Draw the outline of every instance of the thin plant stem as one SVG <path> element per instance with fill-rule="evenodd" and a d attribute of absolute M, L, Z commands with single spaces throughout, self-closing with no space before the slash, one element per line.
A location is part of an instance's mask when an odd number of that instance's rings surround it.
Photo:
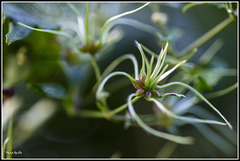
<path fill-rule="evenodd" d="M 11 154 L 13 150 L 13 137 L 12 133 L 13 125 L 13 114 L 12 114 L 9 120 L 8 135 L 7 133 L 8 140 L 9 138 L 7 145 L 7 152 L 10 152 L 8 153 L 7 153 L 6 158 L 10 159 L 11 157 L 12 159 L 12 154 Z"/>
<path fill-rule="evenodd" d="M 103 80 L 99 86 L 96 92 L 96 97 L 99 102 L 97 102 L 97 104 L 101 111 L 105 112 L 108 116 L 108 117 L 112 118 L 112 114 L 111 116 L 108 111 L 109 111 L 108 107 L 107 106 L 106 100 L 106 96 L 103 92 L 103 89 L 107 81 L 112 77 L 117 75 L 121 75 L 125 76 L 130 79 L 131 82 L 134 82 L 134 79 L 128 74 L 124 72 L 114 72 L 110 74 L 104 79 Z"/>
<path fill-rule="evenodd" d="M 86 21 L 85 25 L 87 26 L 85 26 L 86 32 L 86 43 L 88 46 L 89 42 L 89 32 L 88 27 L 89 29 L 88 24 L 88 3 L 86 3 Z"/>
<path fill-rule="evenodd" d="M 238 83 L 235 83 L 235 84 L 226 88 L 215 92 L 210 93 L 203 95 L 207 98 L 210 99 L 222 96 L 232 91 L 238 87 Z M 186 110 L 188 108 L 189 108 L 194 105 L 201 102 L 203 100 L 195 99 L 195 101 L 193 101 L 193 103 L 188 107 L 183 109 Z"/>
<path fill-rule="evenodd" d="M 214 106 L 201 94 L 196 90 L 190 86 L 184 83 L 180 82 L 172 82 L 164 85 L 160 86 L 159 85 L 160 89 L 168 87 L 174 85 L 180 85 L 185 87 L 189 89 L 195 93 L 197 95 L 206 103 L 216 112 L 217 112 L 220 117 L 221 115 L 221 117 L 226 123 L 231 130 L 232 128 L 231 124 L 227 121 L 227 120 Z"/>
<path fill-rule="evenodd" d="M 101 111 L 87 110 L 81 110 L 78 114 L 78 116 L 86 118 L 109 118 L 109 115 L 112 117 L 114 116 L 114 117 L 118 118 L 122 117 L 119 115 L 115 115 L 118 113 L 124 110 L 128 107 L 128 104 L 126 103 L 109 112 L 109 114 L 107 114 L 106 113 Z M 132 103 L 134 103 L 142 97 L 135 97 L 132 101 Z"/>
<path fill-rule="evenodd" d="M 122 111 L 128 107 L 128 104 L 126 103 L 124 104 L 119 107 L 115 109 L 110 112 L 111 115 L 114 115 Z M 132 102 L 133 103 L 134 103 L 142 97 L 136 97 L 130 101 Z"/>
<path fill-rule="evenodd" d="M 158 153 L 157 156 L 157 158 L 169 158 L 172 154 L 176 148 L 178 144 L 177 144 L 173 142 L 168 141 L 161 149 Z"/>
<path fill-rule="evenodd" d="M 5 158 L 6 150 L 5 152 L 7 144 L 9 140 L 9 137 L 8 137 L 4 140 L 2 148 L 2 158 Z"/>
<path fill-rule="evenodd" d="M 74 12 L 77 16 L 77 17 L 81 17 L 80 13 L 77 11 L 76 7 L 74 7 L 71 3 L 67 2 L 66 2 L 68 5 Z"/>
<path fill-rule="evenodd" d="M 60 31 L 51 30 L 41 29 L 34 28 L 24 24 L 20 22 L 18 22 L 18 24 L 27 28 L 37 31 L 42 32 L 49 33 L 57 35 L 63 36 L 71 41 L 71 43 L 76 47 L 77 51 L 79 48 L 77 44 L 72 38 L 71 36 L 64 32 Z"/>
<path fill-rule="evenodd" d="M 98 100 L 102 100 L 101 94 L 106 83 L 110 78 L 117 75 L 121 75 L 126 76 L 129 80 L 130 78 L 131 83 L 132 82 L 136 81 L 128 74 L 124 72 L 122 72 L 116 71 L 118 72 L 114 72 L 110 74 L 106 77 L 105 77 L 99 86 L 96 92 L 96 96 Z"/>
<path fill-rule="evenodd" d="M 101 75 L 101 80 L 106 77 L 109 73 L 113 71 L 116 67 L 117 66 L 122 62 L 125 60 L 130 59 L 132 62 L 134 66 L 135 75 L 135 79 L 138 79 L 138 64 L 136 59 L 133 55 L 129 54 L 125 54 L 127 55 L 124 55 L 120 57 L 115 60 L 109 65 L 108 66 Z M 96 83 L 93 88 L 93 91 L 94 93 L 98 85 L 98 83 Z"/>
<path fill-rule="evenodd" d="M 192 144 L 193 142 L 193 138 L 191 137 L 183 137 L 170 134 L 159 131 L 152 128 L 142 121 L 142 120 L 137 114 L 135 111 L 133 106 L 131 102 L 132 102 L 132 98 L 137 95 L 135 94 L 131 94 L 128 98 L 128 108 L 130 113 L 133 118 L 138 124 L 140 126 L 146 131 L 149 132 L 149 133 L 161 138 L 166 138 L 164 139 L 170 140 L 177 143 L 184 144 Z"/>
<path fill-rule="evenodd" d="M 219 50 L 223 45 L 224 44 L 223 40 L 219 39 L 218 39 L 216 40 L 215 40 L 213 44 L 204 52 L 198 60 L 198 63 L 202 65 L 208 64 L 213 58 L 214 56 Z"/>
<path fill-rule="evenodd" d="M 226 123 L 218 122 L 220 121 L 210 120 L 206 120 L 195 118 L 180 116 L 177 115 L 169 110 L 162 104 L 160 102 L 153 98 L 150 98 L 149 101 L 153 101 L 162 112 L 169 116 L 180 120 L 192 122 L 195 123 L 193 122 L 200 123 L 216 124 L 221 125 L 226 125 Z"/>
<path fill-rule="evenodd" d="M 125 120 L 125 116 L 123 115 L 114 115 L 114 117 L 111 113 L 101 112 L 103 111 L 89 110 L 81 110 L 77 115 L 80 117 L 85 118 L 100 119 L 105 119 L 115 121 L 123 121 Z"/>
<path fill-rule="evenodd" d="M 180 55 L 179 53 L 180 57 L 182 56 L 186 56 L 187 54 L 191 53 L 191 51 L 195 48 L 199 48 L 201 46 L 213 37 L 222 30 L 226 27 L 232 22 L 235 20 L 235 19 L 229 16 L 229 17 L 220 23 L 209 31 L 202 36 L 192 43 L 182 51 L 181 51 Z"/>
<path fill-rule="evenodd" d="M 102 44 L 102 37 L 103 33 L 110 22 L 111 22 L 121 17 L 125 16 L 129 14 L 131 14 L 138 11 L 139 10 L 140 10 L 149 4 L 151 2 L 149 2 L 140 7 L 136 9 L 126 12 L 123 13 L 112 17 L 105 22 L 102 28 L 100 33 L 100 37 L 99 44 Z"/>
<path fill-rule="evenodd" d="M 105 113 L 100 111 L 86 110 L 81 110 L 78 114 L 78 116 L 86 118 L 97 118 L 95 119 L 100 118 L 106 118 L 106 114 Z"/>
<path fill-rule="evenodd" d="M 135 75 L 135 79 L 138 79 L 138 73 L 139 75 L 138 68 L 138 63 L 136 59 L 133 55 L 129 54 L 125 54 L 127 55 L 124 55 L 118 58 L 111 63 L 105 70 L 102 74 L 101 78 L 103 78 L 107 76 L 115 67 L 125 60 L 130 59 L 132 62 L 134 66 Z"/>
<path fill-rule="evenodd" d="M 90 54 L 91 58 L 91 62 L 96 76 L 97 84 L 99 85 L 101 81 L 100 69 L 99 68 L 98 63 L 97 65 L 96 58 L 95 59 L 94 55 Z"/>
<path fill-rule="evenodd" d="M 205 97 L 209 98 L 213 98 L 217 97 L 222 96 L 230 92 L 238 87 L 238 83 L 235 83 L 235 84 L 222 90 L 210 93 L 206 94 Z"/>

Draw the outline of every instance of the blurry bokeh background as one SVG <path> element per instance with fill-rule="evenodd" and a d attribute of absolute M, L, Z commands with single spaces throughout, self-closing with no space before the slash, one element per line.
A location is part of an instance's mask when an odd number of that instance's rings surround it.
<path fill-rule="evenodd" d="M 72 72 L 78 73 L 74 79 L 81 84 L 80 93 L 89 93 L 95 82 L 95 76 L 89 61 L 82 63 L 70 53 L 64 45 L 67 40 L 50 34 L 33 31 L 26 39 L 16 41 L 6 46 L 4 35 L 8 32 L 8 24 L 7 20 L 3 24 L 3 85 L 8 88 L 13 85 L 15 92 L 14 96 L 4 101 L 3 119 L 6 120 L 2 126 L 7 129 L 8 110 L 16 109 L 14 115 L 14 151 L 22 151 L 22 154 L 12 156 L 18 158 L 60 158 L 64 157 L 71 158 L 133 157 L 138 158 L 143 157 L 152 158 L 165 156 L 160 151 L 166 145 L 167 141 L 149 134 L 137 127 L 124 128 L 124 123 L 117 123 L 103 119 L 89 119 L 76 116 L 72 117 L 68 115 L 60 101 L 40 95 L 32 91 L 30 86 L 36 82 L 44 83 L 48 82 L 62 84 L 56 88 L 64 88 L 69 86 L 65 71 L 57 61 L 62 60 L 70 62 L 73 68 Z M 178 33 L 180 37 L 172 42 L 175 52 L 178 53 L 203 34 L 228 17 L 226 10 L 218 8 L 212 5 L 200 5 L 192 8 L 183 13 L 181 9 L 184 3 L 153 3 L 136 13 L 126 16 L 147 24 L 157 27 L 150 19 L 154 8 L 167 14 L 168 18 L 167 25 L 167 30 Z M 193 136 L 195 140 L 195 145 L 183 145 L 169 144 L 168 152 L 173 151 L 170 157 L 177 158 L 191 157 L 195 158 L 208 157 L 214 158 L 223 157 L 237 158 L 237 142 L 236 138 L 237 126 L 237 89 L 221 97 L 209 100 L 223 114 L 233 126 L 233 132 L 226 127 L 225 131 L 232 137 L 233 142 L 229 141 L 232 149 L 226 152 L 222 151 L 210 142 L 197 130 L 190 124 L 179 128 L 184 136 Z M 136 55 L 140 62 L 141 58 L 138 50 L 134 43 L 134 39 L 143 44 L 154 52 L 158 53 L 162 47 L 158 38 L 154 35 L 126 25 L 118 25 L 122 30 L 124 34 L 123 38 L 97 59 L 102 71 L 114 60 L 120 56 L 129 53 Z M 196 62 L 201 55 L 216 39 L 221 38 L 224 44 L 213 59 L 224 62 L 227 68 L 237 69 L 237 23 L 238 19 L 229 25 L 212 39 L 198 49 L 197 53 L 188 62 Z M 53 25 L 71 25 L 63 20 L 76 21 L 74 13 L 63 3 L 40 3 L 28 4 L 20 3 L 19 7 L 28 12 L 36 6 L 36 10 L 32 14 L 47 23 Z M 103 3 L 98 14 L 98 20 L 103 22 L 114 15 L 139 7 L 139 3 L 120 3 Z M 124 83 L 114 92 L 108 100 L 111 107 L 116 107 L 126 102 L 127 96 L 135 90 L 126 79 L 122 79 Z M 225 88 L 237 82 L 237 76 L 226 76 L 212 89 L 216 91 Z M 94 99 L 83 105 L 80 100 L 76 104 L 77 110 L 86 109 L 96 109 Z M 115 69 L 127 71 L 133 75 L 133 68 L 131 63 L 126 61 Z M 135 108 L 151 110 L 152 104 L 140 100 L 140 102 L 135 104 Z M 85 15 L 85 4 L 76 4 L 81 14 Z M 89 2 L 89 11 L 94 10 L 97 5 Z M 44 18 L 44 13 L 48 13 L 48 18 Z M 108 83 L 117 81 L 117 77 Z M 6 137 L 6 131 L 3 131 L 3 137 Z M 201 103 L 201 105 L 209 109 L 205 104 Z M 88 99 L 83 97 L 81 99 Z"/>

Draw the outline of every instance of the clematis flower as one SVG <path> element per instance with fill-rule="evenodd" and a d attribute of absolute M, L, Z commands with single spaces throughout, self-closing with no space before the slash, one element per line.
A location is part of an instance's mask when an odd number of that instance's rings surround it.
<path fill-rule="evenodd" d="M 88 3 L 86 3 L 86 17 L 82 16 L 79 11 L 74 4 L 68 3 L 67 4 L 75 14 L 77 23 L 70 23 L 76 25 L 69 25 L 60 31 L 55 30 L 41 29 L 35 28 L 21 22 L 17 24 L 36 31 L 49 33 L 57 35 L 62 36 L 68 39 L 71 44 L 74 48 L 73 49 L 74 52 L 78 53 L 79 60 L 80 62 L 89 60 L 90 57 L 91 63 L 95 73 L 98 84 L 101 80 L 100 77 L 101 73 L 96 60 L 96 55 L 101 53 L 105 53 L 113 44 L 117 42 L 123 37 L 123 33 L 120 29 L 115 26 L 121 24 L 128 25 L 142 30 L 148 32 L 153 33 L 157 31 L 157 29 L 153 27 L 133 19 L 127 18 L 121 18 L 127 15 L 132 14 L 142 9 L 151 3 L 149 2 L 135 9 L 125 12 L 121 13 L 110 18 L 102 25 L 100 26 L 96 23 L 97 13 L 94 12 L 93 14 L 89 13 L 88 7 Z M 71 35 L 64 30 L 69 29 L 74 31 L 77 37 Z"/>
<path fill-rule="evenodd" d="M 68 7 L 71 8 L 72 12 L 76 14 L 76 23 L 72 21 L 71 25 L 68 24 L 60 27 L 64 28 L 60 31 L 44 29 L 38 29 L 28 25 L 21 22 L 18 22 L 19 25 L 23 26 L 36 31 L 44 32 L 54 34 L 65 37 L 70 40 L 71 44 L 78 50 L 76 51 L 82 53 L 87 53 L 91 55 L 94 55 L 98 53 L 103 53 L 103 50 L 107 48 L 121 39 L 123 35 L 123 33 L 120 29 L 115 26 L 121 24 L 133 26 L 137 28 L 141 29 L 145 31 L 153 32 L 158 30 L 153 27 L 149 26 L 136 20 L 128 18 L 121 18 L 127 15 L 132 14 L 142 9 L 151 3 L 149 2 L 137 8 L 111 17 L 102 25 L 97 23 L 97 17 L 99 13 L 95 13 L 100 9 L 99 5 L 95 11 L 89 12 L 88 2 L 86 5 L 86 17 L 82 16 L 79 11 L 75 4 L 70 4 L 72 3 L 67 2 Z M 75 32 L 77 37 L 71 35 L 67 32 L 63 30 L 69 29 Z"/>
<path fill-rule="evenodd" d="M 136 45 L 140 52 L 142 60 L 142 65 L 139 73 L 137 60 L 133 55 L 128 55 L 120 57 L 111 67 L 124 60 L 129 59 L 133 62 L 135 74 L 135 78 L 125 72 L 119 71 L 113 72 L 104 78 L 99 87 L 96 93 L 96 97 L 98 101 L 97 106 L 103 111 L 108 111 L 107 106 L 106 99 L 108 95 L 106 91 L 104 91 L 104 87 L 107 81 L 113 76 L 122 75 L 128 78 L 136 89 L 136 92 L 129 95 L 127 99 L 127 104 L 128 110 L 132 119 L 137 122 L 138 125 L 146 131 L 158 137 L 166 139 L 177 143 L 184 144 L 193 144 L 193 138 L 191 137 L 180 136 L 160 131 L 153 128 L 143 121 L 140 116 L 136 113 L 132 104 L 143 97 L 146 101 L 153 102 L 158 109 L 160 110 L 162 115 L 165 115 L 171 118 L 183 121 L 187 123 L 200 123 L 220 125 L 227 125 L 231 129 L 233 128 L 226 119 L 206 98 L 196 90 L 192 87 L 184 83 L 180 82 L 173 82 L 161 85 L 160 86 L 161 81 L 167 77 L 177 69 L 180 65 L 184 64 L 187 60 L 181 61 L 171 68 L 172 69 L 167 70 L 169 64 L 165 64 L 165 60 L 168 46 L 168 41 L 163 49 L 162 48 L 154 67 L 154 55 L 151 56 L 150 62 L 145 55 L 141 44 L 135 41 Z M 168 93 L 160 94 L 162 89 L 172 86 L 178 86 L 182 86 L 195 93 L 199 98 L 210 106 L 225 122 L 221 122 L 216 120 L 206 119 L 201 119 L 192 117 L 188 117 L 179 115 L 173 111 L 169 110 L 159 99 L 164 97 L 168 97 L 172 96 L 177 97 L 184 97 L 186 96 L 178 93 Z M 127 106 L 122 105 L 121 110 Z"/>

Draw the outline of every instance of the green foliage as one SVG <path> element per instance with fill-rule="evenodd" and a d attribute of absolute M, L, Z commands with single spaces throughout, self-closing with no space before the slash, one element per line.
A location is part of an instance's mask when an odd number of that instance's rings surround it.
<path fill-rule="evenodd" d="M 32 84 L 30 83 L 27 85 L 29 89 L 30 89 L 35 93 L 39 95 L 45 96 L 47 97 L 51 97 L 56 99 L 63 100 L 67 98 L 68 97 L 65 89 L 61 86 L 57 84 L 53 83 L 49 84 L 48 83 Z"/>
<path fill-rule="evenodd" d="M 234 98 L 227 99 L 229 93 L 233 93 L 238 87 L 236 80 L 237 70 L 220 57 L 232 55 L 237 51 L 232 48 L 235 43 L 218 38 L 223 36 L 221 32 L 228 34 L 225 29 L 236 21 L 238 4 L 229 2 L 223 3 L 190 3 L 185 5 L 168 3 L 73 3 L 11 3 L 3 2 L 3 9 L 3 89 L 16 89 L 15 94 L 4 98 L 3 107 L 4 115 L 3 156 L 8 158 L 21 157 L 10 155 L 6 156 L 7 152 L 22 149 L 32 141 L 32 146 L 47 146 L 50 141 L 59 150 L 65 150 L 65 154 L 56 154 L 52 151 L 46 152 L 51 147 L 45 147 L 46 151 L 39 153 L 40 157 L 56 156 L 79 157 L 121 157 L 123 150 L 123 157 L 136 156 L 164 157 L 163 152 L 168 157 L 182 156 L 199 157 L 202 152 L 206 157 L 223 156 L 235 156 L 236 142 L 235 129 L 236 123 L 227 110 L 235 110 Z M 187 17 L 187 11 L 199 5 L 209 5 L 216 6 L 216 13 L 223 8 L 227 11 L 228 17 L 211 29 L 207 28 L 205 33 L 195 40 L 190 40 L 197 31 L 194 26 L 186 27 L 190 23 L 180 16 Z M 35 154 L 34 149 L 28 153 L 23 152 L 24 157 L 31 157 Z M 213 154 L 205 151 L 206 147 L 213 151 L 218 150 L 220 154 Z M 208 99 L 220 97 L 218 103 Z M 39 134 L 45 139 L 37 143 Z M 15 97 L 21 97 L 22 101 L 14 101 Z M 222 52 L 227 45 L 227 54 Z M 227 125 L 231 130 L 218 125 Z M 177 50 L 175 46 L 181 46 L 181 51 Z M 199 149 L 200 153 L 196 154 L 194 149 Z M 180 144 L 190 144 L 189 148 Z M 229 77 L 233 77 L 230 82 L 226 81 Z M 152 134 L 147 136 L 143 131 Z M 108 149 L 110 145 L 116 147 Z M 199 25 L 197 19 L 194 23 Z M 185 13 L 180 15 L 180 10 Z M 185 27 L 187 32 L 182 32 Z M 189 36 L 189 40 L 183 36 Z M 131 148 L 136 144 L 137 148 Z M 178 152 L 174 153 L 177 147 Z M 119 144 L 123 144 L 121 149 Z"/>
<path fill-rule="evenodd" d="M 29 29 L 21 26 L 21 25 L 18 24 L 18 22 L 21 22 L 30 26 L 36 27 L 40 26 L 39 27 L 47 29 L 56 29 L 59 27 L 55 26 L 49 25 L 44 22 L 42 22 L 35 17 L 18 7 L 13 4 L 9 3 L 3 3 L 4 17 L 4 19 L 10 19 L 11 21 L 10 25 L 9 26 L 9 31 L 7 35 L 6 36 L 6 40 L 7 44 L 10 44 L 17 40 L 20 40 L 25 38 L 28 37 L 32 30 Z"/>

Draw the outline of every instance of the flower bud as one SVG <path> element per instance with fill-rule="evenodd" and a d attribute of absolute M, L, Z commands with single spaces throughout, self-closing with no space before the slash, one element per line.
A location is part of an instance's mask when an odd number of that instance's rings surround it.
<path fill-rule="evenodd" d="M 143 95 L 145 91 L 144 88 L 140 88 L 135 92 L 139 95 Z"/>
<path fill-rule="evenodd" d="M 143 87 L 143 83 L 139 80 L 135 80 L 133 83 L 134 87 L 137 89 L 142 88 Z"/>
<path fill-rule="evenodd" d="M 152 22 L 157 23 L 159 23 L 166 24 L 168 19 L 168 15 L 166 13 L 154 12 L 151 17 Z"/>
<path fill-rule="evenodd" d="M 145 95 L 147 98 L 151 97 L 152 93 L 148 91 L 145 93 Z"/>
<path fill-rule="evenodd" d="M 144 74 L 142 74 L 139 76 L 139 80 L 143 83 L 145 83 L 146 77 Z"/>

